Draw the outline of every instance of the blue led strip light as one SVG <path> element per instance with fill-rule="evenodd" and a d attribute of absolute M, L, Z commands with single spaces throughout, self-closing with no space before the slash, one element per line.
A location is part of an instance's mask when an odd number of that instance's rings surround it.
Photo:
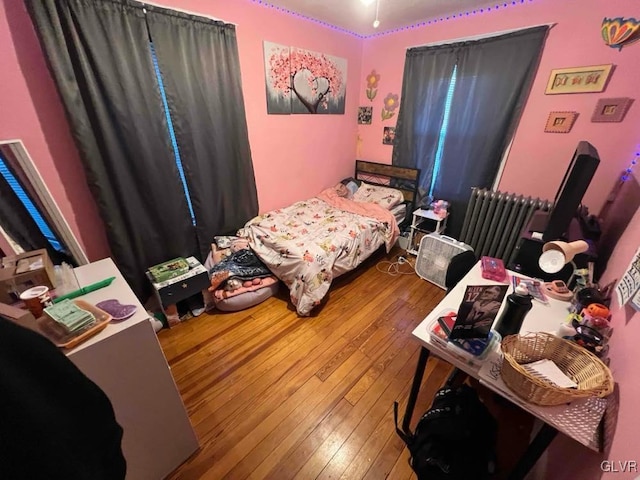
<path fill-rule="evenodd" d="M 377 33 L 366 35 L 359 34 L 350 30 L 301 14 L 287 8 L 275 5 L 265 0 L 251 0 L 251 2 L 295 17 L 304 19 L 322 26 L 363 39 L 373 38 L 396 33 L 403 31 L 424 27 L 447 21 L 503 10 L 508 8 L 525 4 L 532 3 L 537 0 L 511 0 L 507 2 L 497 3 L 495 5 L 432 19 L 401 27 Z"/>
<path fill-rule="evenodd" d="M 433 201 L 434 197 L 433 192 L 438 177 L 442 159 L 445 141 L 449 124 L 450 110 L 457 79 L 457 65 L 455 65 L 451 76 L 450 83 L 447 92 L 443 116 L 443 120 L 438 139 L 438 143 L 435 156 L 434 168 L 432 174 L 429 192 L 429 196 Z"/>
<path fill-rule="evenodd" d="M 0 154 L 0 177 L 3 177 L 20 201 L 24 206 L 46 239 L 56 251 L 63 252 L 64 250 L 61 243 L 58 239 L 29 196 L 25 191 L 22 186 L 9 169 L 3 158 Z"/>
<path fill-rule="evenodd" d="M 632 160 L 628 168 L 626 169 L 621 178 L 622 181 L 626 181 L 628 180 L 630 175 L 640 159 L 640 144 L 636 146 L 636 151 Z"/>
<path fill-rule="evenodd" d="M 168 105 L 162 77 L 157 58 L 154 45 L 150 41 L 150 50 L 162 100 L 164 110 L 167 122 L 168 131 L 170 136 L 172 146 L 176 164 L 182 184 L 184 192 L 190 213 L 193 225 L 196 225 L 196 220 L 184 171 L 180 155 L 173 125 Z"/>

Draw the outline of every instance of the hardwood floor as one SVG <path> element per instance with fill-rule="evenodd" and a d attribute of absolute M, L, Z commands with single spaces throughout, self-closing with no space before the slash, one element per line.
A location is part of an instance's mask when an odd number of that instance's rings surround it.
<path fill-rule="evenodd" d="M 412 274 L 389 276 L 378 262 L 395 258 L 399 250 L 387 255 L 377 253 L 356 270 L 334 281 L 328 300 L 313 317 L 300 318 L 288 301 L 288 291 L 283 287 L 278 295 L 253 308 L 235 313 L 205 314 L 158 334 L 200 443 L 201 449 L 169 478 L 175 479 L 383 479 L 415 479 L 408 464 L 408 452 L 394 430 L 392 403 L 397 400 L 403 413 L 420 348 L 410 333 L 443 297 L 445 292 Z M 450 365 L 432 357 L 428 363 L 412 426 L 451 371 Z M 409 265 L 403 265 L 402 271 L 411 272 Z"/>

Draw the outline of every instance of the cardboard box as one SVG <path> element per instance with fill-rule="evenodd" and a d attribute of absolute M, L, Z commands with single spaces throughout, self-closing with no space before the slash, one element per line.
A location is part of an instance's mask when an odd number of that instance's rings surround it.
<path fill-rule="evenodd" d="M 46 249 L 40 249 L 12 256 L 5 257 L 1 260 L 3 268 L 0 268 L 0 302 L 11 304 L 19 300 L 19 294 L 24 291 L 34 286 L 44 285 L 51 289 L 55 288 L 55 273 L 53 264 L 47 253 Z"/>
<path fill-rule="evenodd" d="M 35 317 L 27 310 L 20 309 L 0 302 L 0 316 L 15 323 L 40 333 Z"/>

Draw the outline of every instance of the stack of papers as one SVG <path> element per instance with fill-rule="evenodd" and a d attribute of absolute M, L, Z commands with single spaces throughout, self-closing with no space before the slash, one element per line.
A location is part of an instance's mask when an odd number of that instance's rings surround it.
<path fill-rule="evenodd" d="M 562 388 L 577 388 L 578 384 L 576 383 L 563 373 L 557 365 L 552 360 L 544 359 L 532 363 L 521 365 L 525 370 L 533 376 Z"/>
<path fill-rule="evenodd" d="M 78 307 L 74 302 L 69 299 L 67 299 L 44 309 L 44 311 L 50 318 L 63 327 L 70 333 L 72 333 L 80 331 L 86 327 L 92 325 L 96 320 L 93 314 Z"/>

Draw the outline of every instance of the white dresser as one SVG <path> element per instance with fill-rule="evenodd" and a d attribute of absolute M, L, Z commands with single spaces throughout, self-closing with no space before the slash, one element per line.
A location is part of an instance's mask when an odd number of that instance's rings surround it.
<path fill-rule="evenodd" d="M 124 430 L 122 445 L 127 464 L 127 480 L 151 480 L 164 478 L 182 463 L 199 448 L 198 441 L 147 313 L 110 258 L 76 268 L 75 273 L 81 287 L 114 276 L 112 285 L 80 297 L 93 304 L 111 298 L 117 299 L 120 303 L 137 305 L 138 309 L 132 317 L 121 322 L 111 323 L 99 334 L 67 352 L 68 357 L 107 394 L 112 403 L 117 420 Z"/>

